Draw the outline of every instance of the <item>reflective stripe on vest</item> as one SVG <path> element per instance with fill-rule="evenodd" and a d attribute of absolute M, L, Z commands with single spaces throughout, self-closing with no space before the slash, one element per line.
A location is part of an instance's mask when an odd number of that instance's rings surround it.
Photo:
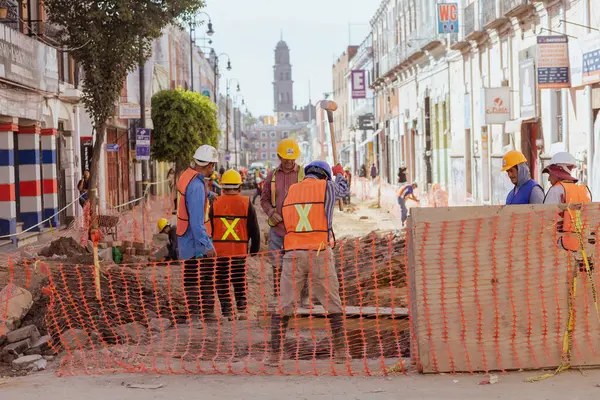
<path fill-rule="evenodd" d="M 275 184 L 277 172 L 281 169 L 278 166 L 273 172 L 271 182 L 271 199 L 272 207 L 276 209 L 276 182 Z M 298 167 L 298 183 L 302 182 L 303 181 L 305 176 L 304 169 L 303 167 L 299 166 Z"/>
<path fill-rule="evenodd" d="M 578 251 L 580 247 L 578 237 L 576 233 L 577 231 L 576 223 L 577 217 L 582 212 L 579 210 L 567 210 L 562 213 L 564 218 L 562 230 L 564 234 L 561 239 L 562 245 L 566 250 L 574 251 Z M 569 182 L 558 182 L 557 184 L 562 185 L 565 191 L 565 204 L 582 204 L 589 203 L 592 201 L 588 186 L 580 185 Z M 585 231 L 585 228 L 580 226 L 581 231 Z"/>
<path fill-rule="evenodd" d="M 198 177 L 199 173 L 191 168 L 187 168 L 181 175 L 177 183 L 177 188 L 179 195 L 179 199 L 177 211 L 177 223 L 176 232 L 177 236 L 184 236 L 188 230 L 189 224 L 189 216 L 186 203 L 186 192 L 189 185 L 192 181 Z M 208 213 L 208 191 L 206 191 L 205 206 L 205 213 Z"/>
<path fill-rule="evenodd" d="M 249 197 L 238 195 L 223 195 L 213 202 L 212 208 L 213 210 L 211 222 L 213 233 L 213 244 L 218 255 L 221 256 L 245 256 L 248 252 L 248 247 L 249 237 L 247 227 L 247 221 L 249 206 Z"/>
<path fill-rule="evenodd" d="M 282 212 L 286 231 L 284 239 L 284 250 L 321 250 L 329 247 L 329 234 L 328 223 L 325 211 L 325 199 L 327 187 L 327 181 L 310 178 L 303 181 L 290 187 L 284 203 Z"/>

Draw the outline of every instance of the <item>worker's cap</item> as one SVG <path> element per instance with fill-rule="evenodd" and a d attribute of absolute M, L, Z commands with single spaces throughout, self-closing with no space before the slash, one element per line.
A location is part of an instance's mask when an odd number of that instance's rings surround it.
<path fill-rule="evenodd" d="M 553 176 L 561 180 L 573 181 L 577 182 L 579 180 L 572 176 L 569 167 L 562 165 L 556 165 L 552 164 L 544 168 L 543 172 Z"/>

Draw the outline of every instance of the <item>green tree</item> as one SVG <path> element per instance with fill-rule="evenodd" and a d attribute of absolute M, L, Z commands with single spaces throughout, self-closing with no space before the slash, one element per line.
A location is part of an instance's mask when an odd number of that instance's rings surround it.
<path fill-rule="evenodd" d="M 174 90 L 166 90 L 156 93 L 152 98 L 152 118 L 154 127 L 151 151 L 153 159 L 160 161 L 175 163 L 176 167 L 176 175 L 188 167 L 193 158 L 195 150 L 202 144 L 208 144 L 216 147 L 218 143 L 218 136 L 220 132 L 218 126 L 216 106 L 208 98 L 197 93 L 188 91 L 179 88 Z"/>
<path fill-rule="evenodd" d="M 49 22 L 61 27 L 60 42 L 82 67 L 84 74 L 82 89 L 82 100 L 93 121 L 95 134 L 91 172 L 90 197 L 93 214 L 95 209 L 98 181 L 99 161 L 105 137 L 107 120 L 114 115 L 116 105 L 128 74 L 151 55 L 151 42 L 160 37 L 164 28 L 190 16 L 205 4 L 203 0 L 45 0 L 44 4 L 49 16 Z"/>

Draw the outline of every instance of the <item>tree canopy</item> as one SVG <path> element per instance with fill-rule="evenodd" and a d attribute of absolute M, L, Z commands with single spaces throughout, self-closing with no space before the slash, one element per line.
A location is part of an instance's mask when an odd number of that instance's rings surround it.
<path fill-rule="evenodd" d="M 152 98 L 152 116 L 154 127 L 151 154 L 155 160 L 175 163 L 177 172 L 181 171 L 187 167 L 193 159 L 194 152 L 201 144 L 208 144 L 216 147 L 218 143 L 218 136 L 220 132 L 218 125 L 216 106 L 208 98 L 197 93 L 188 91 L 179 88 L 174 90 L 166 90 L 156 93 Z"/>
<path fill-rule="evenodd" d="M 162 30 L 170 24 L 188 18 L 205 4 L 203 0 L 45 0 L 44 5 L 48 14 L 49 22 L 61 27 L 60 42 L 83 69 L 82 100 L 93 121 L 96 133 L 91 170 L 90 199 L 94 210 L 100 155 L 103 150 L 107 120 L 114 115 L 117 103 L 128 74 L 151 56 L 151 46 L 153 41 L 161 36 Z"/>

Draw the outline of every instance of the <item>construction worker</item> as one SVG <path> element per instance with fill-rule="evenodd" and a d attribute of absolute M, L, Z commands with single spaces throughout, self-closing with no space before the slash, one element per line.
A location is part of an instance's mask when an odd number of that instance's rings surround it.
<path fill-rule="evenodd" d="M 414 193 L 414 189 L 418 188 L 417 182 L 413 182 L 415 183 L 405 185 L 401 187 L 397 193 L 397 201 L 401 209 L 401 216 L 402 226 L 404 226 L 408 216 L 408 210 L 406 206 L 406 199 L 414 201 L 418 203 L 421 201 L 415 197 Z"/>
<path fill-rule="evenodd" d="M 178 259 L 178 241 L 176 231 L 171 226 L 170 222 L 165 218 L 160 218 L 157 224 L 159 233 L 168 235 L 168 242 L 166 246 L 167 255 L 162 261 L 174 261 Z"/>
<path fill-rule="evenodd" d="M 344 204 L 345 204 L 349 205 L 351 201 L 351 197 L 352 177 L 351 169 L 350 167 L 346 167 L 344 176 L 346 180 L 348 183 L 348 194 L 344 199 Z"/>
<path fill-rule="evenodd" d="M 536 181 L 531 178 L 530 171 L 526 157 L 519 151 L 513 150 L 506 153 L 503 158 L 501 172 L 507 172 L 509 178 L 514 185 L 514 189 L 509 192 L 506 201 L 506 205 L 525 204 L 542 204 L 544 200 L 544 193 L 543 189 Z"/>
<path fill-rule="evenodd" d="M 216 251 L 219 256 L 215 261 L 215 284 L 221 307 L 223 318 L 233 319 L 232 300 L 229 289 L 232 284 L 234 292 L 238 319 L 246 319 L 247 294 L 246 289 L 246 258 L 248 253 L 255 254 L 260 251 L 260 230 L 255 209 L 251 203 L 249 197 L 241 195 L 242 177 L 237 171 L 230 169 L 223 174 L 221 180 L 223 195 L 214 201 L 209 213 L 213 242 Z M 214 301 L 214 294 L 215 293 L 202 293 L 203 298 L 207 296 Z"/>
<path fill-rule="evenodd" d="M 586 248 L 586 252 L 588 256 L 588 266 L 593 267 L 592 262 L 595 243 L 595 232 L 586 229 L 585 223 L 581 221 L 579 204 L 592 203 L 592 197 L 590 189 L 585 185 L 577 185 L 578 179 L 573 176 L 572 172 L 577 166 L 577 161 L 572 155 L 566 152 L 559 152 L 553 156 L 549 165 L 542 172 L 548 174 L 551 187 L 548 191 L 544 200 L 544 204 L 565 204 L 574 205 L 559 213 L 561 219 L 557 224 L 557 231 L 561 235 L 558 242 L 559 247 L 568 251 L 573 252 L 582 272 L 586 270 L 581 249 L 582 243 Z M 581 242 L 578 235 L 585 236 Z M 580 232 L 576 231 L 579 225 Z"/>
<path fill-rule="evenodd" d="M 285 233 L 285 229 L 283 224 L 282 209 L 284 199 L 290 187 L 294 184 L 301 182 L 304 178 L 304 170 L 295 162 L 300 156 L 300 150 L 296 141 L 288 138 L 280 142 L 277 149 L 280 165 L 267 174 L 264 186 L 261 192 L 261 207 L 268 217 L 268 223 L 271 228 L 269 232 L 268 243 L 269 251 L 273 254 L 274 288 L 274 294 L 278 293 L 279 274 L 281 269 L 283 253 L 282 253 Z"/>
<path fill-rule="evenodd" d="M 214 173 L 209 177 L 205 178 L 207 181 L 207 186 L 209 191 L 212 192 L 216 193 L 217 195 L 221 195 L 221 188 L 219 184 L 219 177 L 216 173 L 212 172 Z"/>
<path fill-rule="evenodd" d="M 271 352 L 269 364 L 275 366 L 279 363 L 282 357 L 281 351 L 285 338 L 290 316 L 295 313 L 301 290 L 307 281 L 312 285 L 312 291 L 329 315 L 334 342 L 335 358 L 336 362 L 343 362 L 350 358 L 345 341 L 342 314 L 342 305 L 339 293 L 339 285 L 331 246 L 335 240 L 332 225 L 335 200 L 344 198 L 348 192 L 348 185 L 343 175 L 343 168 L 338 164 L 333 170 L 336 176 L 335 184 L 332 178 L 332 170 L 325 161 L 315 161 L 308 164 L 304 170 L 306 176 L 303 181 L 290 187 L 282 208 L 285 231 L 283 266 L 280 285 L 281 293 L 279 304 L 281 308 L 272 314 L 271 321 Z"/>
<path fill-rule="evenodd" d="M 214 311 L 207 307 L 200 307 L 200 289 L 197 282 L 202 288 L 212 287 L 211 280 L 213 276 L 212 263 L 202 263 L 207 258 L 215 258 L 217 255 L 210 236 L 205 227 L 208 210 L 208 200 L 217 196 L 208 191 L 205 177 L 212 175 L 218 159 L 218 153 L 214 147 L 207 145 L 202 145 L 195 151 L 193 165 L 183 172 L 177 183 L 177 189 L 180 196 L 178 207 L 176 233 L 178 237 L 179 256 L 184 262 L 184 289 L 189 317 L 193 323 L 198 322 L 202 317 L 206 320 L 214 319 Z"/>

